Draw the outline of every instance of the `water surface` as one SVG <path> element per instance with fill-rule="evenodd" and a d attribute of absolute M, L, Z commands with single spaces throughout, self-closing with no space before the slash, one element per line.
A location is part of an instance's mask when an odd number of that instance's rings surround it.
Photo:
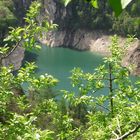
<path fill-rule="evenodd" d="M 66 48 L 51 48 L 46 46 L 42 46 L 42 49 L 34 53 L 37 55 L 36 59 L 36 63 L 38 67 L 37 74 L 38 75 L 47 73 L 51 75 L 52 75 L 59 80 L 59 85 L 58 83 L 57 89 L 61 89 L 72 90 L 72 88 L 70 84 L 70 80 L 69 78 L 71 74 L 70 71 L 75 67 L 79 67 L 85 72 L 93 72 L 94 68 L 95 68 L 100 64 L 103 62 L 102 56 L 99 55 L 92 52 L 86 51 L 77 51 Z"/>

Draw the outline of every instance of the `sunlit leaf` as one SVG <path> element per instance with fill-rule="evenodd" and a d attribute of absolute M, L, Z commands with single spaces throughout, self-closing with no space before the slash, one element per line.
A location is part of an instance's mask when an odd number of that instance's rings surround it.
<path fill-rule="evenodd" d="M 120 14 L 124 8 L 127 8 L 125 7 L 129 5 L 128 4 L 133 0 L 109 0 L 109 3 L 115 13 L 116 16 L 120 15 Z"/>
<path fill-rule="evenodd" d="M 123 9 L 133 0 L 121 0 L 122 9 Z"/>
<path fill-rule="evenodd" d="M 91 3 L 94 8 L 98 8 L 98 4 L 97 0 L 92 0 Z"/>
<path fill-rule="evenodd" d="M 67 6 L 71 1 L 72 0 L 64 0 L 64 5 Z"/>

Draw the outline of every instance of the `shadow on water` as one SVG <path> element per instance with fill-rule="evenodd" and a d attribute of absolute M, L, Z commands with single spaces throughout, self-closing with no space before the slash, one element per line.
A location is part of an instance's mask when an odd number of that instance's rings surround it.
<path fill-rule="evenodd" d="M 22 66 L 24 66 L 26 62 L 36 62 L 37 61 L 37 57 L 38 57 L 37 53 L 29 51 L 25 51 L 25 55 L 23 61 Z"/>
<path fill-rule="evenodd" d="M 29 63 L 34 62 L 35 62 L 35 66 L 37 61 L 37 60 L 39 56 L 37 52 L 33 50 L 31 51 L 25 51 L 25 55 L 22 63 L 22 67 L 24 67 L 27 62 L 31 62 Z M 35 71 L 35 73 L 37 73 L 39 69 L 38 66 Z"/>

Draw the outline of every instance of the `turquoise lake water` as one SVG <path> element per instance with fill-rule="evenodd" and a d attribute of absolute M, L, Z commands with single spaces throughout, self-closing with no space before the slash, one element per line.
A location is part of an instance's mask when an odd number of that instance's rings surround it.
<path fill-rule="evenodd" d="M 42 49 L 38 51 L 34 51 L 34 53 L 32 54 L 27 53 L 27 60 L 29 60 L 30 59 L 35 61 L 38 67 L 36 74 L 38 75 L 47 73 L 53 76 L 59 80 L 58 86 L 55 88 L 60 89 L 72 90 L 72 89 L 69 78 L 71 74 L 70 71 L 75 67 L 79 67 L 85 72 L 93 72 L 94 68 L 95 68 L 100 64 L 103 62 L 103 57 L 98 54 L 92 53 L 94 52 L 84 51 L 77 51 L 66 48 L 51 48 L 46 46 L 42 46 Z"/>

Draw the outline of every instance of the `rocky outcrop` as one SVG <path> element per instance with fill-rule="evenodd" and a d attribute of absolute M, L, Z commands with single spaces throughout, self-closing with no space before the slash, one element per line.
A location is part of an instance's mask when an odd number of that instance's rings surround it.
<path fill-rule="evenodd" d="M 123 60 L 123 65 L 126 66 L 131 65 L 129 64 L 133 65 L 134 69 L 135 70 L 131 73 L 134 75 L 140 75 L 140 41 L 138 40 L 136 40 L 131 46 L 131 48 L 130 46 L 126 54 L 126 55 Z"/>
<path fill-rule="evenodd" d="M 42 13 L 41 13 L 44 17 L 44 15 L 46 16 L 47 14 L 48 19 L 50 22 L 54 22 L 61 26 L 62 25 L 62 21 L 66 18 L 68 17 L 67 7 L 66 9 L 64 6 L 60 1 L 61 0 L 42 0 Z"/>
<path fill-rule="evenodd" d="M 12 65 L 14 70 L 17 70 L 21 67 L 23 58 L 24 58 L 24 50 L 25 52 L 24 48 L 20 47 L 17 47 L 9 56 L 4 59 L 3 58 L 2 64 L 7 67 Z"/>
<path fill-rule="evenodd" d="M 132 64 L 134 64 L 135 68 L 134 74 L 136 75 L 140 75 L 140 45 L 137 47 L 136 47 L 130 55 L 130 57 L 128 61 L 129 62 Z"/>
<path fill-rule="evenodd" d="M 104 55 L 108 55 L 109 54 L 109 50 L 107 46 L 109 46 L 110 42 L 110 36 L 108 35 L 104 35 L 106 34 L 101 31 L 92 31 L 82 30 L 78 29 L 80 30 L 74 31 L 55 31 L 49 32 L 46 36 L 41 42 L 48 45 L 48 46 L 53 47 L 59 47 L 61 46 L 83 51 L 84 50 L 90 50 L 95 52 L 100 53 Z"/>

